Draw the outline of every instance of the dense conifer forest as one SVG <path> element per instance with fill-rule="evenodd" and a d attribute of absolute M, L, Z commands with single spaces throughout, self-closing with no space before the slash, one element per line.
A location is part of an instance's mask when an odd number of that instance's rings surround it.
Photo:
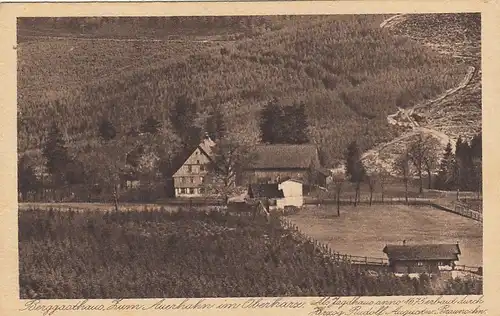
<path fill-rule="evenodd" d="M 75 148 L 75 154 L 97 136 L 99 122 L 105 117 L 114 125 L 120 138 L 138 127 L 150 115 L 161 122 L 167 122 L 168 115 L 180 96 L 186 95 L 199 106 L 193 124 L 202 126 L 213 109 L 223 110 L 229 132 L 236 129 L 258 136 L 259 110 L 273 100 L 279 106 L 301 104 L 305 107 L 310 127 L 307 131 L 310 139 L 321 147 L 327 166 L 332 166 L 342 159 L 342 150 L 355 138 L 364 150 L 393 137 L 398 130 L 386 123 L 386 116 L 398 107 L 407 107 L 438 94 L 455 85 L 465 75 L 466 67 L 458 61 L 439 54 L 404 36 L 399 36 L 379 27 L 385 16 L 373 15 L 354 16 L 276 17 L 228 17 L 131 20 L 124 23 L 124 29 L 135 27 L 129 37 L 164 40 L 159 42 L 139 41 L 88 40 L 92 38 L 108 38 L 123 39 L 124 34 L 113 34 L 122 29 L 114 19 L 91 20 L 59 19 L 24 20 L 19 26 L 19 152 L 40 149 L 51 124 L 57 123 L 69 145 Z M 87 40 L 49 38 L 56 36 L 78 36 Z M 172 132 L 167 123 L 167 132 Z"/>
<path fill-rule="evenodd" d="M 83 212 L 64 212 L 33 209 L 19 212 L 20 297 L 24 299 L 35 298 L 42 299 L 99 298 L 208 297 L 378 295 L 482 294 L 482 281 L 477 279 L 435 279 L 423 274 L 419 279 L 401 278 L 385 272 L 368 273 L 366 268 L 333 261 L 325 257 L 314 244 L 297 236 L 293 231 L 283 228 L 278 218 L 273 216 L 269 223 L 264 216 L 255 218 L 210 211 L 180 209 L 174 213 L 159 210 L 118 212 L 87 211 Z"/>

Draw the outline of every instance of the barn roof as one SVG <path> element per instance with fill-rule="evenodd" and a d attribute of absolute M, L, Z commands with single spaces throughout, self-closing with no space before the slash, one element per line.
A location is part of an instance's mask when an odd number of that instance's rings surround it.
<path fill-rule="evenodd" d="M 278 188 L 278 184 L 277 183 L 274 183 L 270 184 L 251 184 L 249 188 L 249 196 L 252 198 L 284 198 L 283 191 Z"/>
<path fill-rule="evenodd" d="M 387 255 L 390 260 L 458 260 L 458 255 L 461 254 L 460 249 L 458 244 L 422 244 L 418 245 L 386 245 L 383 250 Z"/>
<path fill-rule="evenodd" d="M 312 144 L 273 144 L 271 145 L 259 145 L 255 147 L 256 158 L 251 167 L 254 169 L 307 169 L 312 165 L 319 166 L 319 159 L 317 147 Z"/>

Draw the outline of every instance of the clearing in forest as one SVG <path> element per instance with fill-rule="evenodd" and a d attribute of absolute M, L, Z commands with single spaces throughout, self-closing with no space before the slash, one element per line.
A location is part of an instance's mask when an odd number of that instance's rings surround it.
<path fill-rule="evenodd" d="M 331 206 L 309 207 L 296 214 L 287 217 L 293 222 L 306 234 L 321 242 L 329 244 L 332 249 L 338 252 L 352 255 L 385 258 L 382 248 L 387 244 L 402 243 L 403 239 L 409 244 L 442 243 L 459 243 L 462 253 L 457 264 L 472 266 L 482 266 L 482 223 L 457 215 L 428 207 L 420 207 L 400 205 L 348 206 L 341 207 L 340 218 L 336 214 L 336 205 Z"/>

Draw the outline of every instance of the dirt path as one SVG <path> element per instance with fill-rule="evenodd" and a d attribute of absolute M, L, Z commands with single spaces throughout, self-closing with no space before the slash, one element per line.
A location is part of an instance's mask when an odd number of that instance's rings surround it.
<path fill-rule="evenodd" d="M 389 28 L 393 27 L 402 22 L 406 20 L 406 14 L 399 14 L 392 16 L 382 22 L 380 25 L 381 28 Z"/>
<path fill-rule="evenodd" d="M 434 136 L 444 147 L 450 142 L 454 147 L 453 142 L 450 136 L 441 131 L 423 126 L 416 122 L 413 116 L 416 111 L 431 107 L 436 103 L 441 101 L 455 94 L 469 85 L 476 72 L 476 68 L 472 66 L 469 66 L 467 73 L 457 86 L 454 87 L 447 90 L 433 99 L 423 101 L 410 108 L 400 108 L 394 113 L 387 116 L 387 120 L 388 124 L 411 128 L 411 130 L 396 138 L 386 143 L 381 144 L 363 153 L 361 160 L 365 160 L 370 158 L 374 159 L 377 165 L 386 167 L 387 169 L 388 165 L 378 158 L 380 152 L 390 146 L 404 140 L 421 133 Z M 380 28 L 391 28 L 406 20 L 405 14 L 398 14 L 387 19 L 380 24 Z"/>

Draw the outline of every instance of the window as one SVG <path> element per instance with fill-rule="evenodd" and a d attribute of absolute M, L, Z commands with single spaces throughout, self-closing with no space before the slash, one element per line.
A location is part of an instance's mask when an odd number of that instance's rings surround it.
<path fill-rule="evenodd" d="M 195 162 L 198 164 L 200 164 L 200 161 L 198 160 Z"/>
<path fill-rule="evenodd" d="M 205 171 L 205 166 L 204 165 L 200 165 L 200 171 Z"/>
<path fill-rule="evenodd" d="M 204 178 L 202 177 L 200 177 L 200 183 L 203 183 Z"/>
<path fill-rule="evenodd" d="M 187 189 L 189 190 L 189 194 L 193 194 L 194 193 L 194 189 L 192 188 Z"/>
<path fill-rule="evenodd" d="M 185 188 L 181 188 L 181 190 L 180 188 L 181 194 L 185 194 L 186 193 L 186 189 Z"/>
<path fill-rule="evenodd" d="M 437 264 L 439 266 L 444 266 L 445 265 L 444 262 L 440 261 L 438 261 Z"/>
<path fill-rule="evenodd" d="M 188 172 L 192 172 L 192 166 L 190 165 L 186 166 L 188 167 Z"/>
<path fill-rule="evenodd" d="M 423 262 L 422 261 L 418 261 L 417 264 L 417 266 L 423 266 Z"/>
<path fill-rule="evenodd" d="M 190 179 L 191 184 L 192 183 L 194 183 L 194 178 L 192 176 Z"/>

